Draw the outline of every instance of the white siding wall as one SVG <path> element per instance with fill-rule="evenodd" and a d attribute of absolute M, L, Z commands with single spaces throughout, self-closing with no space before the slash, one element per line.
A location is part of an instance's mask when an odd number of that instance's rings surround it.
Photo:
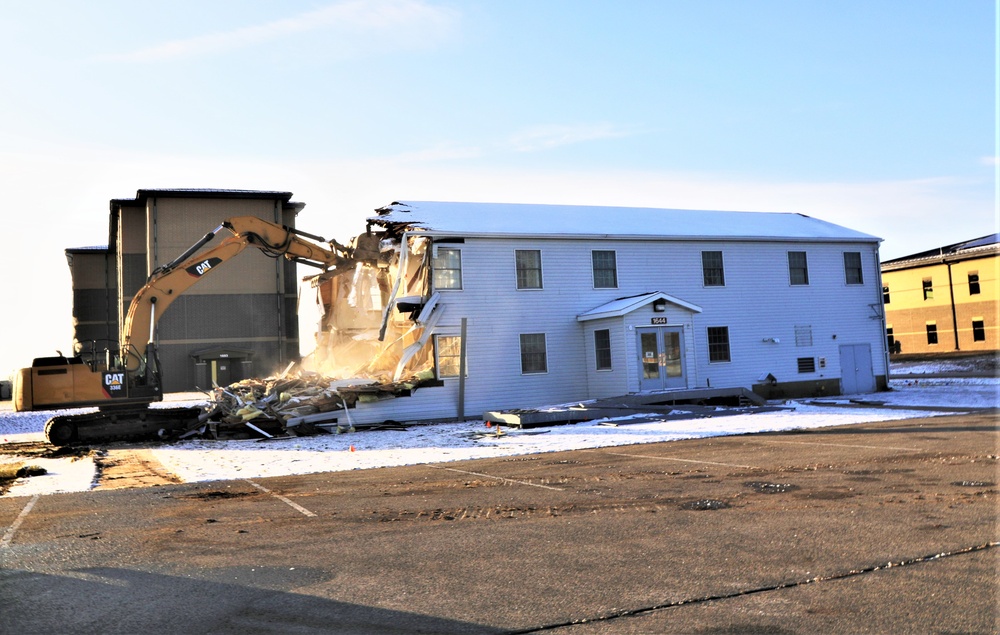
<path fill-rule="evenodd" d="M 474 418 L 486 410 L 551 404 L 623 393 L 621 371 L 625 363 L 627 392 L 638 389 L 635 334 L 627 325 L 648 324 L 653 311 L 648 306 L 618 321 L 578 322 L 575 316 L 615 299 L 659 290 L 703 308 L 700 314 L 669 305 L 668 323 L 683 323 L 689 387 L 751 386 L 769 372 L 782 382 L 840 378 L 839 349 L 840 344 L 871 343 L 874 375 L 885 375 L 884 336 L 879 315 L 881 298 L 875 243 L 724 242 L 467 238 L 464 243 L 447 245 L 462 250 L 463 290 L 442 291 L 439 306 L 445 311 L 436 333 L 458 335 L 461 317 L 468 317 L 468 369 L 465 414 Z M 457 414 L 457 378 L 445 380 L 445 387 L 418 390 L 414 398 L 375 403 L 382 419 L 451 417 Z M 542 253 L 543 290 L 516 290 L 514 249 L 539 249 Z M 520 333 L 546 334 L 548 373 L 522 375 L 518 341 Z M 597 249 L 617 251 L 618 289 L 593 289 L 591 250 Z M 611 328 L 614 372 L 594 373 L 593 329 Z M 709 363 L 706 332 L 711 325 L 729 327 L 731 362 Z M 703 286 L 701 251 L 723 251 L 725 287 Z M 787 251 L 807 251 L 809 286 L 790 286 Z M 843 252 L 862 252 L 864 285 L 846 285 Z M 795 326 L 811 326 L 812 346 L 796 347 Z M 816 373 L 798 374 L 797 358 L 817 358 Z M 777 338 L 780 343 L 764 343 L 764 338 Z"/>
<path fill-rule="evenodd" d="M 588 398 L 610 397 L 630 393 L 628 381 L 629 369 L 632 365 L 628 356 L 627 338 L 634 334 L 627 331 L 623 318 L 606 318 L 583 323 L 584 331 L 583 342 L 586 348 L 585 354 L 588 382 Z M 610 335 L 612 366 L 611 370 L 597 370 L 594 332 L 603 329 L 608 330 Z M 631 349 L 636 350 L 633 342 Z"/>

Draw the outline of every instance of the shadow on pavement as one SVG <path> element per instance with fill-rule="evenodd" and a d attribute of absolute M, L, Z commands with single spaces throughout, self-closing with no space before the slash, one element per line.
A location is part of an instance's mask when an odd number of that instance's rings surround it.
<path fill-rule="evenodd" d="M 492 634 L 501 632 L 486 626 L 406 612 L 347 603 L 280 590 L 116 568 L 90 568 L 66 572 L 60 575 L 15 570 L 0 571 L 0 597 L 2 601 L 3 631 L 14 633 L 120 633 L 139 634 L 178 633 L 297 633 L 379 634 L 386 633 Z M 293 578 L 301 584 L 316 584 L 318 572 L 287 570 L 286 578 Z M 272 569 L 263 573 L 267 583 L 286 583 L 292 580 L 274 580 L 283 573 Z M 251 568 L 245 567 L 240 570 L 246 577 Z"/>

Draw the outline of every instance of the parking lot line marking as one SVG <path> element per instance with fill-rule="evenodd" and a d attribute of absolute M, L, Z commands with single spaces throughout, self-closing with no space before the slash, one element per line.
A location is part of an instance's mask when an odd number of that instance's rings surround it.
<path fill-rule="evenodd" d="M 276 493 L 263 486 L 248 479 L 243 479 L 248 483 L 257 489 L 274 497 L 290 506 L 304 515 L 308 517 L 315 517 L 318 515 L 285 497 Z"/>
<path fill-rule="evenodd" d="M 767 443 L 784 444 L 813 445 L 850 448 L 879 449 L 906 451 L 922 451 L 921 449 L 913 448 L 906 448 L 887 446 L 877 446 L 861 445 L 809 442 L 774 441 L 763 439 L 760 440 Z"/>
<path fill-rule="evenodd" d="M 592 452 L 598 452 L 605 454 L 634 458 L 641 458 L 663 460 L 704 464 L 749 469 L 755 469 L 755 466 L 724 463 L 700 460 L 683 459 L 679 458 L 662 456 L 646 455 L 610 452 L 603 452 L 599 450 L 588 450 Z"/>
<path fill-rule="evenodd" d="M 0 538 L 0 549 L 9 547 L 15 533 L 27 515 L 41 496 L 35 493 L 11 525 L 5 532 L 2 538 Z"/>
<path fill-rule="evenodd" d="M 561 488 L 533 483 L 525 481 L 521 481 L 507 478 L 457 469 L 448 467 L 432 465 L 426 465 L 428 467 L 456 472 L 471 475 L 499 480 L 512 484 L 524 485 L 542 488 L 557 491 L 565 491 Z"/>

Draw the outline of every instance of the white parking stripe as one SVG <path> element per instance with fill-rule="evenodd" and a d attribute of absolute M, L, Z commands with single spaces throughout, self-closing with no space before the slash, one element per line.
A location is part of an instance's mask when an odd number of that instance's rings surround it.
<path fill-rule="evenodd" d="M 507 483 L 531 486 L 546 489 L 557 491 L 565 491 L 561 488 L 533 483 L 525 481 L 520 481 L 507 478 L 457 469 L 448 467 L 432 465 L 427 465 L 427 467 L 451 471 L 464 474 L 499 480 Z"/>
<path fill-rule="evenodd" d="M 840 444 L 831 443 L 809 442 L 774 441 L 764 439 L 758 439 L 756 440 L 768 443 L 783 444 L 813 445 L 837 447 L 852 448 L 874 449 L 879 450 L 918 451 L 922 450 L 915 448 L 904 448 L 888 446 L 876 446 L 862 445 Z"/>
<path fill-rule="evenodd" d="M 597 450 L 588 450 L 588 451 L 633 458 L 639 458 L 663 460 L 702 464 L 749 469 L 755 469 L 755 466 L 724 463 L 708 461 L 676 458 L 674 457 L 633 454 L 608 452 Z"/>
<path fill-rule="evenodd" d="M 248 483 L 257 489 L 278 499 L 290 506 L 304 515 L 308 517 L 315 517 L 318 515 L 279 494 L 275 493 L 263 486 L 248 479 L 243 479 Z"/>
<path fill-rule="evenodd" d="M 29 501 L 27 505 L 25 506 L 9 528 L 5 532 L 0 542 L 0 549 L 7 548 L 13 539 L 15 533 L 24 519 L 31 510 L 40 497 L 40 494 L 35 494 Z"/>

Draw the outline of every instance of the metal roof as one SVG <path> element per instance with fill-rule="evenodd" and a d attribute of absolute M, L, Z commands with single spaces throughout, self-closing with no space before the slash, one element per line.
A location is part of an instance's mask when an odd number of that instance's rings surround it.
<path fill-rule="evenodd" d="M 472 236 L 510 236 L 623 238 L 771 240 L 854 242 L 881 242 L 880 238 L 801 214 L 779 213 L 557 205 L 403 201 L 376 210 L 377 216 L 368 218 L 370 223 L 386 226 L 405 226 L 441 234 Z"/>

